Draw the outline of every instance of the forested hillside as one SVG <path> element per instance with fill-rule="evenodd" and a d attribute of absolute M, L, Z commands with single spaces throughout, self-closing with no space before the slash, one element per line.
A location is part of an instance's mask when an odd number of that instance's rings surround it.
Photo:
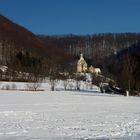
<path fill-rule="evenodd" d="M 108 57 L 113 54 L 116 54 L 122 49 L 130 47 L 131 45 L 136 43 L 140 41 L 140 33 L 100 33 L 102 34 L 84 35 L 75 35 L 69 34 L 71 35 L 58 36 L 48 36 L 40 35 L 39 37 L 43 38 L 44 40 L 48 40 L 56 44 L 59 48 L 63 48 L 73 56 L 71 57 L 78 58 L 80 53 L 81 52 L 83 53 L 85 58 L 90 61 L 93 65 L 99 65 Z"/>
<path fill-rule="evenodd" d="M 20 72 L 25 72 L 38 74 L 45 73 L 49 74 L 49 73 L 53 68 L 56 73 L 56 71 L 59 67 L 59 70 L 64 70 L 66 65 L 67 61 L 69 61 L 69 55 L 65 52 L 63 48 L 58 49 L 54 43 L 50 41 L 44 41 L 27 29 L 15 23 L 2 15 L 0 15 L 0 66 L 4 66 L 3 65 L 7 66 L 9 70 L 2 77 L 3 73 L 0 72 L 0 77 L 1 79 L 14 80 L 18 77 Z M 22 76 L 23 79 L 26 76 Z"/>
<path fill-rule="evenodd" d="M 43 55 L 43 53 L 45 49 L 45 45 L 42 40 L 41 40 L 35 35 L 31 32 L 24 28 L 12 22 L 12 21 L 1 15 L 0 16 L 0 51 L 0 56 L 1 65 L 4 64 L 8 64 L 12 62 L 10 61 L 14 61 L 15 57 L 19 52 L 25 54 L 27 53 L 33 56 L 37 56 L 39 54 Z"/>

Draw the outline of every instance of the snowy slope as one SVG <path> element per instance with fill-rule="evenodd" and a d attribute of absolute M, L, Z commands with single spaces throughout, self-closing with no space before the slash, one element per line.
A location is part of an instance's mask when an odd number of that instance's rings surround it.
<path fill-rule="evenodd" d="M 112 95 L 90 92 L 58 91 L 51 92 L 51 91 L 30 92 L 24 91 L 5 91 L 1 90 L 0 93 L 0 140 L 96 140 L 94 139 L 103 140 L 119 140 L 117 139 L 126 140 L 140 140 L 140 98 L 136 97 L 126 97 L 122 96 Z"/>

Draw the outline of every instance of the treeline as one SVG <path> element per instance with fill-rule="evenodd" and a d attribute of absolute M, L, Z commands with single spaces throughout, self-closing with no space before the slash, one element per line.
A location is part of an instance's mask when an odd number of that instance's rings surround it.
<path fill-rule="evenodd" d="M 122 50 L 116 55 L 109 57 L 106 61 L 106 68 L 108 71 L 108 73 L 112 74 L 115 80 L 119 86 L 120 87 L 124 90 L 127 90 L 133 95 L 139 94 L 140 95 L 138 91 L 140 91 L 140 42 L 136 42 L 138 43 L 134 44 L 131 46 Z"/>
<path fill-rule="evenodd" d="M 109 56 L 118 52 L 122 49 L 126 48 L 140 41 L 140 33 L 99 33 L 101 34 L 86 35 L 80 36 L 69 34 L 71 35 L 57 36 L 48 36 L 40 35 L 39 37 L 43 39 L 43 40 L 50 41 L 57 45 L 59 48 L 63 48 L 74 58 L 79 58 L 80 51 L 81 52 L 82 52 L 87 61 L 88 61 L 94 65 L 99 65 Z"/>
<path fill-rule="evenodd" d="M 44 77 L 49 76 L 53 77 L 56 73 L 61 72 L 65 72 L 69 71 L 70 65 L 69 67 L 70 59 L 70 58 L 68 54 L 61 48 L 60 49 L 58 48 L 54 45 L 49 43 L 46 44 L 45 49 L 41 49 L 41 47 L 39 51 L 35 48 L 32 50 L 30 50 L 31 48 L 26 49 L 26 47 L 22 46 L 14 41 L 15 40 L 11 41 L 7 39 L 4 40 L 0 39 L 0 66 L 6 66 L 8 67 L 8 71 L 5 73 L 3 73 L 0 69 L 0 80 L 19 81 L 32 81 L 31 76 L 28 77 L 24 75 L 22 77 L 20 73 L 27 73 L 32 75 L 33 73 L 39 76 L 43 76 Z M 20 74 L 20 78 L 19 76 Z"/>

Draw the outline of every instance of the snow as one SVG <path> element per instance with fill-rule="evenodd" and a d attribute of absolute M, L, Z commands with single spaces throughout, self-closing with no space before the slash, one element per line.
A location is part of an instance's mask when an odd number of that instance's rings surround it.
<path fill-rule="evenodd" d="M 29 87 L 32 86 L 33 83 L 19 82 L 1 82 L 0 85 L 0 89 L 7 90 L 29 90 Z M 95 91 L 100 92 L 100 91 L 99 87 L 95 86 L 96 85 L 91 85 L 91 83 L 90 82 L 86 82 L 80 81 L 79 83 L 81 91 L 82 90 L 91 91 Z M 41 83 L 41 84 L 39 88 L 39 90 L 51 90 L 51 85 L 49 80 L 45 80 L 45 82 Z M 76 88 L 76 81 L 71 79 L 69 79 L 67 89 L 70 90 L 75 90 Z M 64 90 L 64 85 L 63 81 L 57 81 L 56 83 L 55 90 Z"/>
<path fill-rule="evenodd" d="M 139 97 L 129 97 L 117 95 L 109 94 L 103 94 L 99 92 L 98 88 L 94 86 L 90 91 L 59 91 L 51 91 L 46 88 L 50 86 L 43 84 L 42 87 L 46 90 L 42 91 L 29 91 L 7 90 L 0 90 L 0 140 L 140 140 L 140 99 Z M 16 83 L 17 87 L 22 89 L 26 84 L 24 83 Z M 1 86 L 4 85 L 2 82 Z"/>

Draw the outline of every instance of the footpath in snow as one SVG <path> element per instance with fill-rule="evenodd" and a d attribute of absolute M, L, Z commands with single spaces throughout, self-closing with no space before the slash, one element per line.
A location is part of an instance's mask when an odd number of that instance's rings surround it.
<path fill-rule="evenodd" d="M 85 92 L 63 91 L 53 91 L 55 92 L 47 91 L 34 92 L 24 91 L 7 91 L 1 90 L 0 93 L 0 140 L 140 140 L 140 97 L 128 97 L 115 95 L 111 95 L 91 92 Z"/>

